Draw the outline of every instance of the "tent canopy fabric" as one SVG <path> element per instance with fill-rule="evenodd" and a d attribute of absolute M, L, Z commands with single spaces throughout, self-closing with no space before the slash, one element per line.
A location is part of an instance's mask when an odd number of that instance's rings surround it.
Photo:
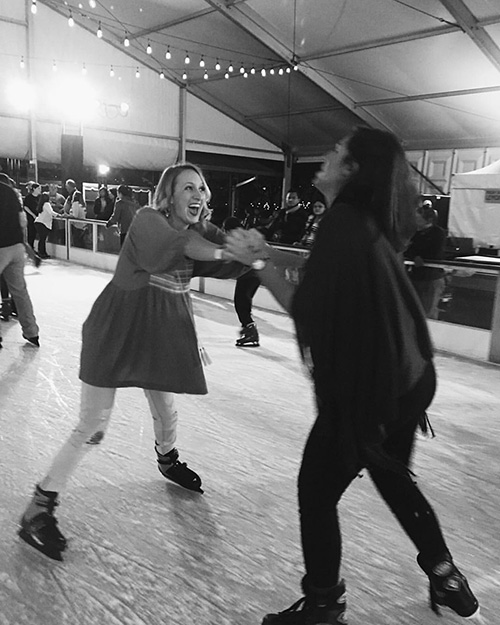
<path fill-rule="evenodd" d="M 500 3 L 474 0 L 334 0 L 140 0 L 121 0 L 110 7 L 98 2 L 94 9 L 71 0 L 37 0 L 66 19 L 70 10 L 76 26 L 93 34 L 96 47 L 102 40 L 129 55 L 132 73 L 139 66 L 163 75 L 169 80 L 284 151 L 303 158 L 321 155 L 357 124 L 392 130 L 402 139 L 406 150 L 464 148 L 500 145 Z M 13 11 L 18 3 L 3 2 L 4 11 Z M 100 25 L 103 38 L 94 37 Z M 82 63 L 89 51 L 82 50 Z"/>

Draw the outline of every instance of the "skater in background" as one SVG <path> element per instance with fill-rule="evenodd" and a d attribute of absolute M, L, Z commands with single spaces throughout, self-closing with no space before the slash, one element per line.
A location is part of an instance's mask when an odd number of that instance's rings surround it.
<path fill-rule="evenodd" d="M 131 188 L 126 185 L 120 185 L 117 189 L 117 198 L 112 215 L 108 220 L 106 224 L 106 228 L 110 228 L 114 225 L 118 226 L 120 238 L 120 246 L 123 246 L 127 233 L 139 207 L 139 205 L 133 197 Z"/>
<path fill-rule="evenodd" d="M 241 264 L 225 262 L 231 258 L 224 248 L 224 233 L 209 222 L 199 223 L 200 215 L 211 195 L 201 170 L 190 164 L 177 164 L 163 171 L 155 194 L 153 207 L 145 207 L 137 212 L 120 253 L 114 276 L 96 301 L 83 327 L 80 374 L 82 389 L 79 421 L 70 436 L 57 453 L 47 473 L 37 485 L 32 499 L 22 517 L 19 534 L 23 540 L 51 558 L 60 561 L 67 544 L 54 516 L 59 494 L 85 454 L 101 443 L 109 422 L 117 387 L 138 387 L 144 390 L 153 419 L 156 459 L 162 476 L 190 490 L 201 492 L 201 478 L 181 461 L 176 447 L 177 415 L 173 399 L 176 393 L 206 394 L 207 390 L 196 333 L 190 295 L 190 280 L 193 275 L 223 278 L 235 277 L 245 269 Z"/>
<path fill-rule="evenodd" d="M 304 597 L 284 612 L 266 615 L 263 625 L 334 625 L 346 623 L 345 582 L 340 576 L 341 540 L 337 506 L 343 493 L 362 468 L 367 469 L 377 489 L 417 549 L 417 562 L 429 578 L 431 606 L 438 613 L 438 605 L 447 606 L 465 619 L 478 613 L 480 607 L 465 578 L 456 566 L 432 508 L 412 478 L 410 464 L 416 427 L 425 424 L 425 411 L 433 399 L 436 384 L 431 343 L 420 303 L 405 271 L 401 255 L 415 229 L 416 195 L 403 149 L 394 134 L 361 127 L 336 145 L 315 177 L 314 184 L 324 194 L 330 209 L 321 225 L 302 280 L 295 294 L 270 261 L 260 272 L 260 279 L 294 317 L 300 349 L 313 374 L 318 414 L 305 446 L 298 484 L 301 536 L 306 574 L 302 581 Z M 269 254 L 258 233 L 237 231 L 228 236 L 227 247 L 236 256 L 246 243 L 262 259 Z"/>
<path fill-rule="evenodd" d="M 236 281 L 233 300 L 236 313 L 241 325 L 240 335 L 235 344 L 238 347 L 259 347 L 259 333 L 255 322 L 252 313 L 253 298 L 260 285 L 260 280 L 255 270 L 251 269 L 238 277 Z M 235 217 L 228 217 L 224 222 L 223 227 L 226 232 L 242 227 L 241 222 Z"/>
<path fill-rule="evenodd" d="M 23 200 L 23 206 L 27 221 L 26 225 L 27 231 L 27 242 L 34 251 L 34 244 L 37 233 L 34 223 L 38 213 L 38 206 L 39 200 L 42 190 L 40 184 L 33 181 L 27 184 L 26 187 L 28 192 Z"/>

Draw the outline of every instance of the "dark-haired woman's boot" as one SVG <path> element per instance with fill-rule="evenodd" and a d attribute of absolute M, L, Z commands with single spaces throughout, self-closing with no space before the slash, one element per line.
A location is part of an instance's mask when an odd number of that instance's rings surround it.
<path fill-rule="evenodd" d="M 305 596 L 298 601 L 289 608 L 279 613 L 266 615 L 263 620 L 262 625 L 347 625 L 346 612 L 345 583 L 343 579 L 334 587 L 322 589 L 313 587 L 308 581 L 307 576 L 302 580 L 302 585 Z"/>
<path fill-rule="evenodd" d="M 446 553 L 441 556 L 432 560 L 428 560 L 421 553 L 417 557 L 417 561 L 430 580 L 430 606 L 435 613 L 440 614 L 439 606 L 446 606 L 463 618 L 479 617 L 479 603 L 470 588 L 466 578 L 455 565 L 450 554 Z"/>

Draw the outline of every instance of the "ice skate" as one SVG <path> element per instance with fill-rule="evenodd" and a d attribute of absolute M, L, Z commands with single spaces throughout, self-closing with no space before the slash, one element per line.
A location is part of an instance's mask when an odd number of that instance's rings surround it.
<path fill-rule="evenodd" d="M 237 340 L 235 344 L 238 347 L 259 347 L 259 334 L 255 323 L 252 322 L 241 328 L 240 332 L 240 336 Z"/>
<path fill-rule="evenodd" d="M 446 554 L 430 563 L 419 553 L 417 560 L 420 566 L 429 577 L 430 585 L 430 604 L 432 609 L 436 614 L 440 614 L 439 606 L 448 607 L 460 616 L 480 623 L 482 620 L 479 614 L 479 603 L 471 590 L 465 577 L 454 564 L 450 555 Z"/>
<path fill-rule="evenodd" d="M 58 504 L 57 497 L 57 493 L 53 492 L 44 491 L 37 485 L 35 491 L 34 496 L 20 522 L 20 527 L 18 534 L 24 541 L 48 557 L 55 560 L 62 561 L 62 552 L 67 548 L 67 541 L 57 527 L 57 521 L 53 514 L 55 508 Z"/>
<path fill-rule="evenodd" d="M 276 614 L 267 614 L 262 621 L 262 625 L 347 625 L 346 612 L 345 583 L 342 579 L 336 586 L 330 589 L 315 589 L 307 583 L 306 577 L 302 584 L 305 593 L 303 597 L 289 608 Z"/>
<path fill-rule="evenodd" d="M 172 481 L 189 490 L 203 493 L 201 486 L 202 482 L 200 477 L 193 471 L 187 467 L 187 463 L 182 463 L 178 461 L 179 455 L 178 450 L 175 448 L 168 453 L 163 455 L 157 452 L 158 467 L 163 476 Z"/>

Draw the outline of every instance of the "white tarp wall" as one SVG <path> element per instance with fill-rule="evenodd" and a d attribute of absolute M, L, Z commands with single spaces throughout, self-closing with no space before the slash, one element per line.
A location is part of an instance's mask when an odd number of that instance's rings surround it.
<path fill-rule="evenodd" d="M 0 157 L 29 159 L 33 143 L 39 161 L 59 163 L 61 159 L 61 134 L 83 134 L 84 164 L 88 167 L 102 163 L 115 167 L 161 170 L 177 159 L 180 142 L 180 87 L 167 79 L 161 80 L 158 73 L 140 66 L 140 78 L 136 78 L 137 62 L 122 51 L 98 39 L 96 35 L 76 26 L 70 29 L 67 20 L 40 3 L 36 16 L 26 15 L 27 2 L 19 0 L 0 0 L 0 41 L 0 63 L 2 79 L 0 90 Z M 200 151 L 233 154 L 249 157 L 282 160 L 281 150 L 188 93 L 186 112 L 186 148 Z M 29 101 L 33 106 L 33 137 L 30 128 Z M 83 123 L 74 113 L 80 109 L 85 113 Z M 20 65 L 22 58 L 25 65 L 24 70 Z M 110 77 L 111 66 L 115 75 Z M 85 65 L 86 74 L 81 73 Z"/>
<path fill-rule="evenodd" d="M 449 218 L 448 224 L 450 235 L 461 237 L 473 237 L 475 246 L 492 246 L 500 249 L 500 159 L 483 168 L 468 172 L 454 175 L 452 179 Z"/>

